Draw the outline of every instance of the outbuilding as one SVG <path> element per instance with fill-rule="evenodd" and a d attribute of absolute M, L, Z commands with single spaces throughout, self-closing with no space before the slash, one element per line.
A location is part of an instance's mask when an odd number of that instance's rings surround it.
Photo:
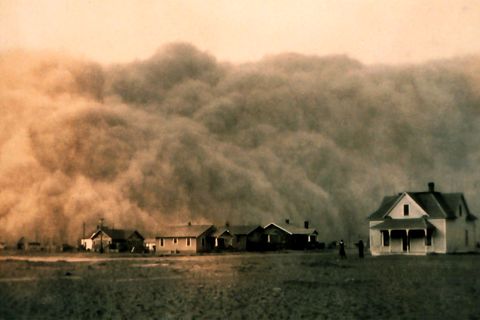
<path fill-rule="evenodd" d="M 273 223 L 267 224 L 264 228 L 267 248 L 274 250 L 279 249 L 292 249 L 301 250 L 315 247 L 317 240 L 318 233 L 316 229 L 310 227 L 308 221 L 305 221 L 303 228 L 290 223 L 288 218 L 283 224 Z"/>
<path fill-rule="evenodd" d="M 91 237 L 92 243 L 92 247 L 93 251 L 102 252 L 144 252 L 144 237 L 136 230 L 113 229 L 105 227 L 100 227 Z"/>
<path fill-rule="evenodd" d="M 231 226 L 227 224 L 226 226 L 218 228 L 213 234 L 216 249 L 231 249 L 241 251 L 255 251 L 264 249 L 265 245 L 264 228 L 258 225 L 243 225 Z"/>

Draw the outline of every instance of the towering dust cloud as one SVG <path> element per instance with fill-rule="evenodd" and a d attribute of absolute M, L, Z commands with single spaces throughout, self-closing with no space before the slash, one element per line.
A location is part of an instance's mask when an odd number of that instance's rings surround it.
<path fill-rule="evenodd" d="M 480 57 L 474 57 L 435 62 L 412 66 L 367 66 L 343 56 L 321 57 L 286 54 L 268 57 L 258 62 L 240 65 L 220 63 L 213 57 L 187 44 L 173 44 L 162 48 L 149 59 L 123 65 L 105 66 L 55 54 L 18 51 L 1 53 L 0 61 L 0 236 L 11 241 L 23 235 L 44 240 L 73 243 L 81 235 L 83 222 L 93 227 L 101 216 L 117 227 L 135 227 L 149 234 L 164 224 L 199 222 L 264 223 L 288 218 L 297 224 L 307 219 L 320 230 L 320 239 L 365 235 L 367 214 L 373 210 L 383 195 L 407 189 L 422 189 L 426 181 L 434 180 L 445 191 L 466 191 L 468 199 L 474 199 L 480 180 L 477 165 L 480 161 Z M 474 211 L 480 206 L 477 199 L 471 206 Z"/>

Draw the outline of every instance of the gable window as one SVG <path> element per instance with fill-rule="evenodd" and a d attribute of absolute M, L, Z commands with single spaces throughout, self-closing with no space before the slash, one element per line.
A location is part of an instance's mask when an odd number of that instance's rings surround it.
<path fill-rule="evenodd" d="M 409 206 L 408 204 L 404 204 L 403 209 L 403 215 L 405 216 L 409 216 Z"/>
<path fill-rule="evenodd" d="M 459 215 L 461 218 L 462 214 L 462 207 L 460 204 L 459 209 Z"/>
<path fill-rule="evenodd" d="M 186 239 L 186 244 L 187 246 L 191 246 L 191 239 L 189 238 Z"/>

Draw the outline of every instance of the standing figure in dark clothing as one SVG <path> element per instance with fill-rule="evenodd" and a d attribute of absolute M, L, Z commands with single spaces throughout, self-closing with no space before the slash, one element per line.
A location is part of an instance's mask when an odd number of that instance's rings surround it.
<path fill-rule="evenodd" d="M 345 246 L 344 243 L 343 238 L 341 241 L 340 239 L 339 246 L 339 254 L 342 259 L 346 258 Z"/>
<path fill-rule="evenodd" d="M 364 244 L 362 240 L 359 240 L 358 245 L 357 243 L 358 248 L 359 258 L 363 258 L 364 256 Z"/>

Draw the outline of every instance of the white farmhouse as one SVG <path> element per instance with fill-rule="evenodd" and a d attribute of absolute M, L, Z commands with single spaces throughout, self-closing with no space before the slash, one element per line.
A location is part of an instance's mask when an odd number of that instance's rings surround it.
<path fill-rule="evenodd" d="M 470 211 L 462 193 L 446 193 L 436 192 L 434 183 L 428 183 L 429 191 L 421 192 L 405 192 L 392 196 L 385 197 L 377 210 L 369 216 L 370 249 L 372 255 L 399 254 L 417 254 L 467 252 L 474 251 L 478 242 L 476 231 L 476 218 Z"/>

